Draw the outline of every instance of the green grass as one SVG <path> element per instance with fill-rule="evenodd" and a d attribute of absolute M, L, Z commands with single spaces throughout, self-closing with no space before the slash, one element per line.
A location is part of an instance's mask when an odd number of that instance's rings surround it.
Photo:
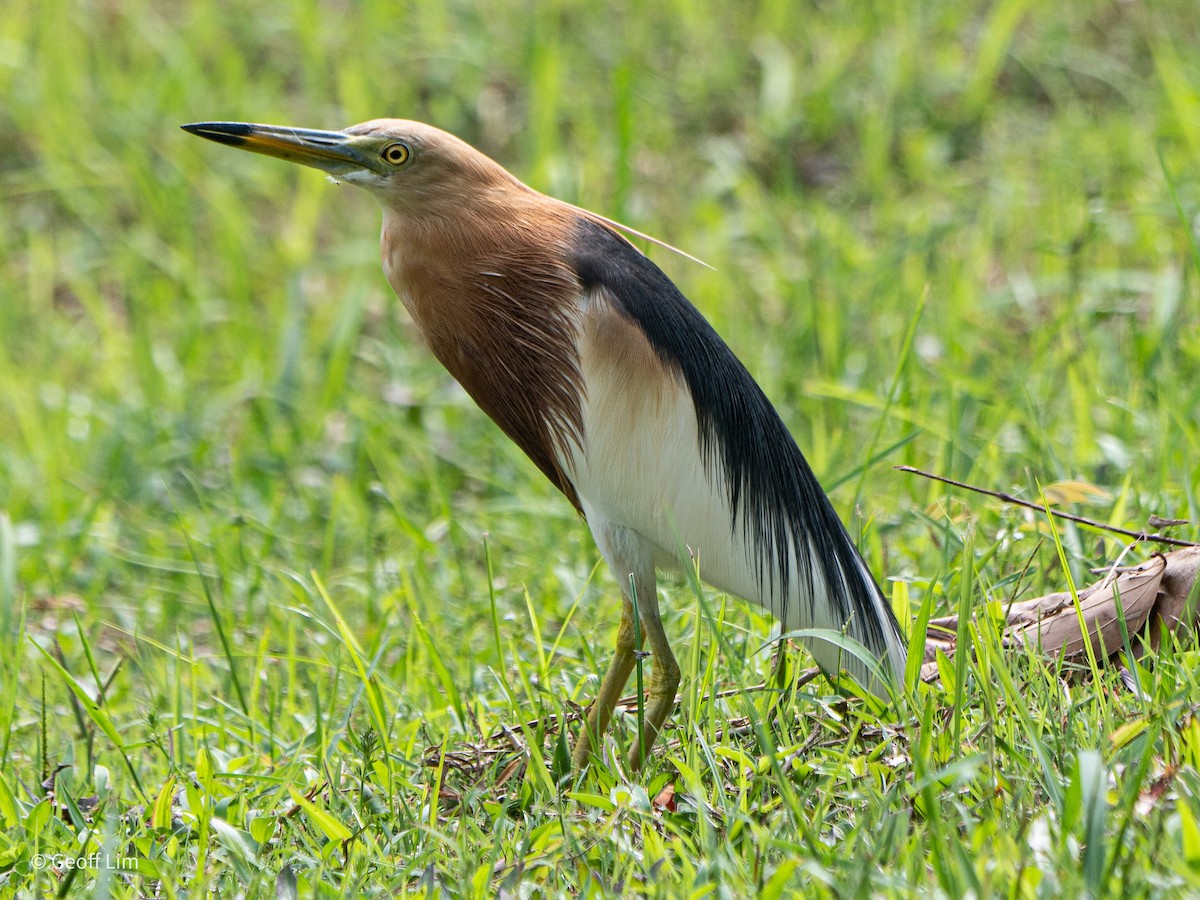
<path fill-rule="evenodd" d="M 1068 580 L 1046 522 L 890 469 L 904 463 L 1037 499 L 1040 485 L 1080 478 L 1108 492 L 1077 511 L 1136 528 L 1152 513 L 1200 520 L 1200 21 L 1192 2 L 1032 4 L 529 4 L 156 4 L 7 0 L 0 7 L 0 887 L 5 896 L 270 896 L 294 874 L 299 895 L 811 895 L 1136 896 L 1200 892 L 1200 651 L 1188 635 L 1143 667 L 1141 696 L 1112 673 L 1079 681 L 1000 648 L 986 602 L 1062 589 Z M 578 785 L 556 784 L 565 747 L 558 724 L 594 693 L 616 636 L 617 588 L 571 508 L 431 360 L 380 274 L 374 201 L 309 171 L 196 141 L 179 123 L 224 118 L 333 128 L 383 114 L 425 119 L 465 137 L 542 190 L 621 219 L 709 261 L 715 272 L 653 252 L 763 383 L 907 619 L 974 609 L 960 636 L 971 648 L 899 708 L 878 711 L 794 678 L 807 662 L 792 650 L 782 688 L 774 688 L 769 622 L 755 610 L 679 579 L 661 583 L 662 607 L 685 673 L 682 708 L 638 779 L 601 765 Z M 1090 529 L 1059 526 L 1064 557 L 1078 586 L 1122 544 Z M 141 871 L 64 865 L 99 852 Z M 605 747 L 611 760 L 637 729 L 631 712 Z"/>

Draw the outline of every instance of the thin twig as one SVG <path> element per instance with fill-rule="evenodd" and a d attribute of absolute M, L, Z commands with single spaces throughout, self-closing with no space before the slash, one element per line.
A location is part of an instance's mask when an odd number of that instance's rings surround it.
<path fill-rule="evenodd" d="M 1028 501 L 1006 493 L 983 488 L 931 473 L 909 466 L 894 466 L 893 469 L 914 474 L 960 488 L 995 498 L 1005 502 L 1040 512 L 1047 512 L 1053 516 L 1113 533 L 1138 541 L 1149 541 L 1179 547 L 1196 547 L 1200 544 L 1171 537 L 1158 533 L 1138 532 L 1103 523 L 1087 518 Z"/>

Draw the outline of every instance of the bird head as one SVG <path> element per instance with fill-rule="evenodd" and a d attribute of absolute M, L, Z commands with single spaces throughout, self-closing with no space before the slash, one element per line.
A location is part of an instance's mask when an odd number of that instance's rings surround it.
<path fill-rule="evenodd" d="M 326 172 L 332 180 L 357 185 L 374 194 L 385 207 L 410 214 L 435 211 L 442 205 L 458 204 L 495 189 L 511 189 L 521 184 L 498 164 L 453 135 L 423 123 L 398 119 L 376 119 L 338 131 L 330 131 L 237 122 L 216 122 L 182 125 L 187 132 L 227 145 L 309 166 Z"/>

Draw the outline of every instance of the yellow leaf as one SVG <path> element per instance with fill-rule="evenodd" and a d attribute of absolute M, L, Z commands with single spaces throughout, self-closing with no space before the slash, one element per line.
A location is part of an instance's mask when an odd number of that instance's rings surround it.
<path fill-rule="evenodd" d="M 7 829 L 16 827 L 20 821 L 16 802 L 11 789 L 1 772 L 0 774 L 0 825 Z"/>
<path fill-rule="evenodd" d="M 1146 729 L 1148 722 L 1144 719 L 1138 719 L 1119 726 L 1110 734 L 1109 739 L 1114 749 L 1123 748 Z"/>
<path fill-rule="evenodd" d="M 1045 499 L 1053 506 L 1058 506 L 1076 503 L 1100 502 L 1111 500 L 1111 495 L 1103 489 L 1093 484 L 1084 481 L 1074 480 L 1067 480 L 1051 484 L 1044 487 L 1043 492 Z"/>
<path fill-rule="evenodd" d="M 202 746 L 198 748 L 195 760 L 195 764 L 196 780 L 205 791 L 207 793 L 211 793 L 212 783 L 212 772 L 211 763 L 205 747 Z"/>
<path fill-rule="evenodd" d="M 175 778 L 171 775 L 163 785 L 154 804 L 152 812 L 152 827 L 156 829 L 170 830 L 172 822 L 172 806 L 175 784 Z"/>
<path fill-rule="evenodd" d="M 1182 854 L 1189 865 L 1195 867 L 1200 866 L 1200 830 L 1193 812 L 1185 797 L 1180 797 L 1177 801 L 1177 809 L 1180 820 L 1180 829 L 1182 845 Z"/>
<path fill-rule="evenodd" d="M 790 859 L 784 861 L 767 881 L 760 895 L 764 900 L 775 900 L 784 896 L 788 883 L 799 864 L 799 859 Z"/>
<path fill-rule="evenodd" d="M 331 842 L 343 843 L 351 838 L 351 831 L 330 813 L 318 807 L 307 798 L 289 786 L 288 790 L 294 802 L 307 813 L 313 822 Z"/>

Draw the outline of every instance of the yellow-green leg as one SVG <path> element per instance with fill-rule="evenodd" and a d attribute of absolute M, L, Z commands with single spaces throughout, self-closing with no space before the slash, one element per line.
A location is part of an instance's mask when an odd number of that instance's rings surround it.
<path fill-rule="evenodd" d="M 574 748 L 573 763 L 576 770 L 583 768 L 594 745 L 600 744 L 616 704 L 637 661 L 640 643 L 648 643 L 652 664 L 643 719 L 644 744 L 636 742 L 627 759 L 630 772 L 638 770 L 673 708 L 680 679 L 679 667 L 670 649 L 660 618 L 651 548 L 644 538 L 627 528 L 606 520 L 590 508 L 586 513 L 597 544 L 621 586 L 623 605 L 615 655 L 602 683 L 599 695 L 589 711 L 585 728 Z M 634 606 L 636 601 L 638 615 L 635 629 Z"/>
<path fill-rule="evenodd" d="M 671 650 L 661 622 L 652 574 L 648 590 L 643 590 L 639 579 L 637 600 L 641 633 L 650 648 L 652 665 L 644 712 L 644 745 L 635 742 L 627 758 L 627 767 L 632 772 L 640 769 L 667 718 L 673 710 L 681 675 L 679 666 Z"/>
<path fill-rule="evenodd" d="M 594 741 L 596 747 L 601 744 L 613 712 L 636 661 L 635 633 L 632 603 L 623 591 L 623 608 L 618 634 L 615 654 L 601 685 L 600 691 L 587 716 L 584 728 L 578 739 L 573 752 L 573 767 L 577 772 L 585 766 Z"/>

